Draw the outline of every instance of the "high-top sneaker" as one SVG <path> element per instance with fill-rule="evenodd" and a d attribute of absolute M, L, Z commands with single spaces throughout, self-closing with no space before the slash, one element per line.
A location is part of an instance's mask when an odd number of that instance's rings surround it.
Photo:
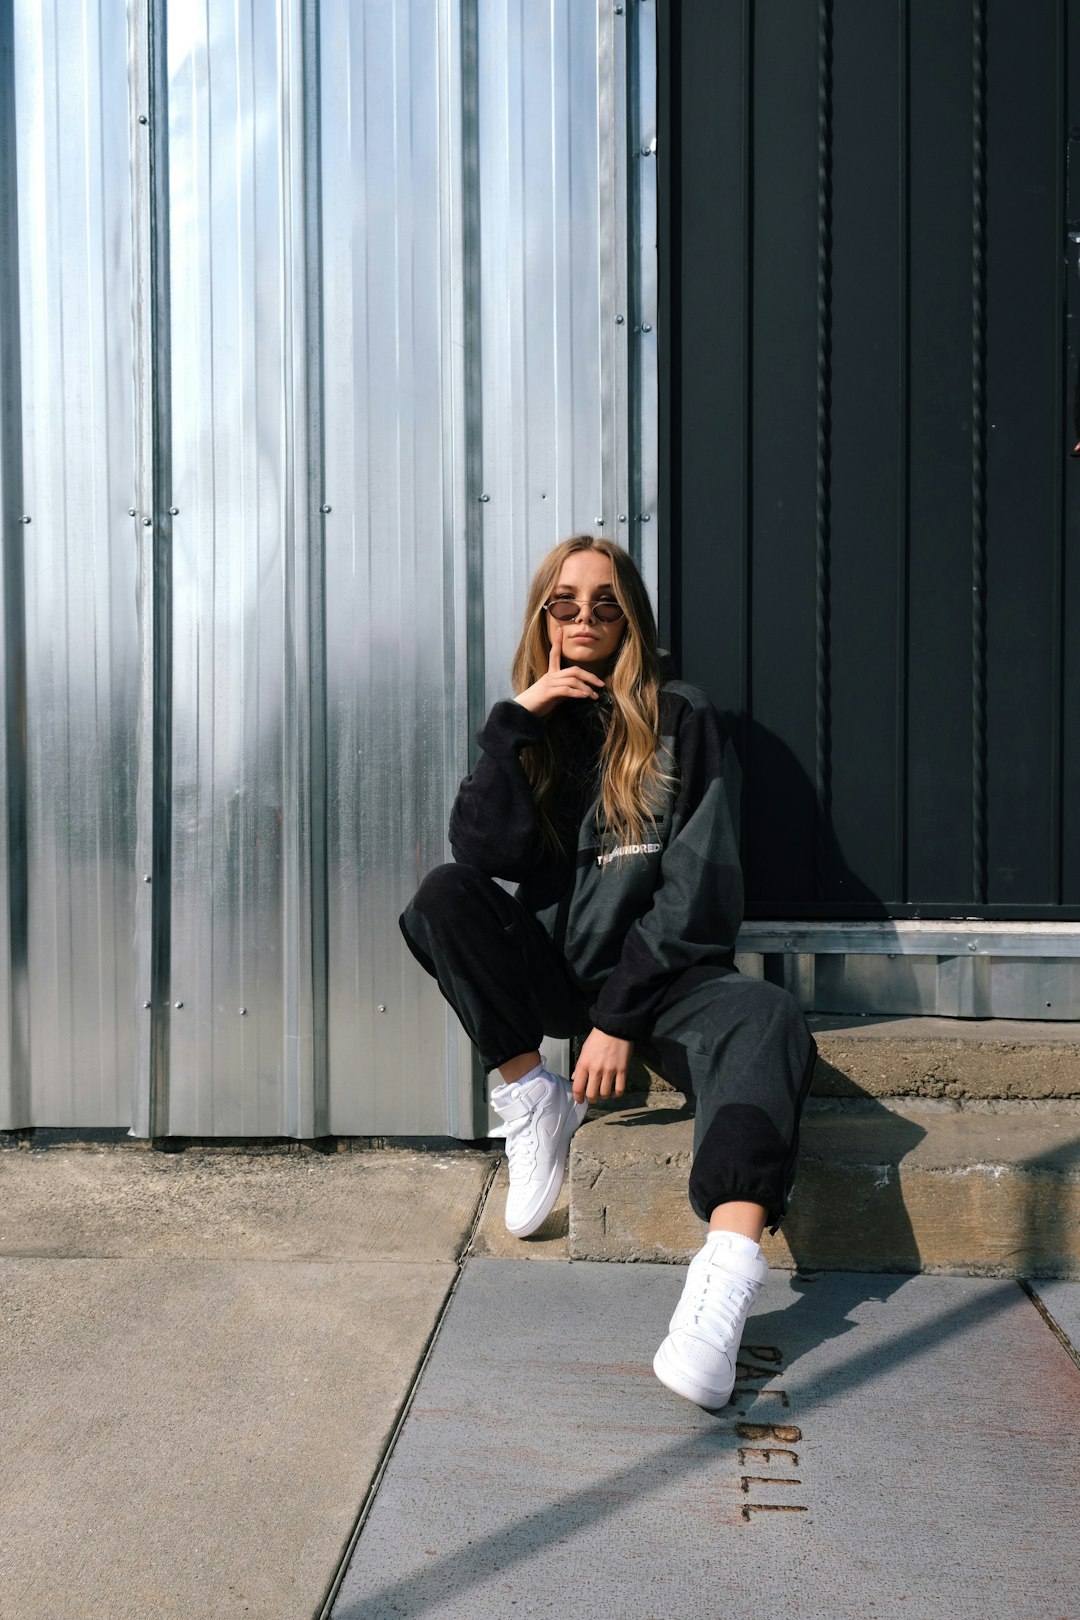
<path fill-rule="evenodd" d="M 734 1385 L 736 1361 L 746 1317 L 757 1293 L 768 1274 L 768 1267 L 755 1241 L 732 1232 L 710 1231 L 704 1246 L 690 1261 L 684 1291 L 669 1324 L 669 1332 L 656 1353 L 653 1365 L 657 1377 L 671 1390 L 713 1412 L 727 1405 Z"/>
<path fill-rule="evenodd" d="M 490 1134 L 505 1139 L 510 1181 L 504 1219 L 509 1232 L 518 1237 L 527 1237 L 541 1225 L 557 1201 L 562 1186 L 572 1136 L 587 1115 L 588 1103 L 575 1103 L 569 1081 L 542 1068 L 531 1076 L 496 1088 L 491 1095 L 492 1106 L 505 1123 Z"/>

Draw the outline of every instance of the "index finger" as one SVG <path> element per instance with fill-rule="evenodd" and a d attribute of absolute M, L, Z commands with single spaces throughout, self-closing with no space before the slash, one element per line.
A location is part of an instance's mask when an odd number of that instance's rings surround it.
<path fill-rule="evenodd" d="M 563 626 L 557 621 L 552 621 L 551 628 L 551 649 L 549 659 L 549 672 L 558 672 L 561 668 L 561 650 L 563 634 Z"/>

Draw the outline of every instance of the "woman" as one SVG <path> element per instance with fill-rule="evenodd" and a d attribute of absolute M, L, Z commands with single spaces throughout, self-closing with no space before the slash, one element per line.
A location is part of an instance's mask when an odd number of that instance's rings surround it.
<path fill-rule="evenodd" d="M 768 1271 L 758 1245 L 766 1223 L 775 1233 L 787 1208 L 797 1152 L 799 1118 L 812 1075 L 815 1047 L 798 1006 L 781 988 L 737 974 L 732 960 L 744 901 L 738 850 L 722 774 L 723 737 L 718 716 L 701 689 L 663 677 L 652 607 L 630 554 L 610 541 L 578 534 L 556 545 L 536 570 L 512 672 L 515 699 L 496 702 L 477 740 L 484 751 L 453 805 L 449 832 L 454 861 L 431 872 L 400 919 L 404 938 L 458 1015 L 487 1068 L 501 1073 L 490 1102 L 503 1121 L 509 1167 L 506 1225 L 519 1238 L 536 1231 L 558 1199 L 573 1134 L 593 1101 L 622 1095 L 632 1052 L 696 1099 L 695 1142 L 689 1200 L 709 1230 L 653 1364 L 658 1377 L 674 1391 L 711 1410 L 728 1403 L 746 1314 Z M 543 1037 L 585 1036 L 571 1079 L 549 1072 L 538 1048 Z M 492 879 L 518 880 L 513 896 Z"/>

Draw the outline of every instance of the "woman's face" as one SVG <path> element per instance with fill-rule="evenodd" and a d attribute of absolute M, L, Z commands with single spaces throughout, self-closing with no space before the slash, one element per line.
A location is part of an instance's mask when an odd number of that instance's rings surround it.
<path fill-rule="evenodd" d="M 575 665 L 588 669 L 598 668 L 613 658 L 627 629 L 625 616 L 612 623 L 603 623 L 592 614 L 592 604 L 600 599 L 615 600 L 613 564 L 605 554 L 591 550 L 583 550 L 571 554 L 565 561 L 551 596 L 576 600 L 580 608 L 576 622 L 562 625 L 562 661 L 564 666 Z M 555 623 L 549 614 L 547 618 L 548 636 L 552 639 Z"/>

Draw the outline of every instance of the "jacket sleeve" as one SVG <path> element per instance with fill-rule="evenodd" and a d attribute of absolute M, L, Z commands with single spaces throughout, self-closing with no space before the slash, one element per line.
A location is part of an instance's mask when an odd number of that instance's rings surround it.
<path fill-rule="evenodd" d="M 648 909 L 629 929 L 617 965 L 600 989 L 588 1014 L 595 1028 L 629 1041 L 649 1034 L 662 998 L 675 976 L 687 969 L 710 964 L 730 965 L 743 913 L 744 895 L 737 840 L 723 770 L 725 741 L 719 717 L 711 705 L 687 709 L 676 737 L 681 782 L 669 839 L 661 856 L 659 880 Z"/>
<path fill-rule="evenodd" d="M 473 772 L 462 780 L 450 815 L 449 836 L 453 857 L 460 863 L 473 865 L 486 875 L 519 881 L 531 871 L 542 857 L 543 848 L 531 786 L 519 758 L 522 747 L 541 741 L 545 731 L 544 720 L 513 700 L 496 701 L 476 739 L 482 750 Z"/>

